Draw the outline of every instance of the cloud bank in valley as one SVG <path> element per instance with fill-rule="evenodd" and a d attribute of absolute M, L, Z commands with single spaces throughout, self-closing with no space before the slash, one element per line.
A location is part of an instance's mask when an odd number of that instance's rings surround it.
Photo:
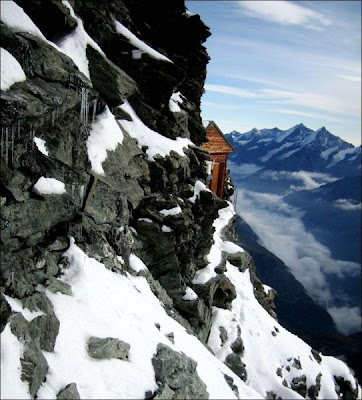
<path fill-rule="evenodd" d="M 330 250 L 315 239 L 313 235 L 307 232 L 301 219 L 303 214 L 300 210 L 285 203 L 280 195 L 259 193 L 243 190 L 238 190 L 236 209 L 238 213 L 251 227 L 259 237 L 261 244 L 277 256 L 288 266 L 295 277 L 301 282 L 313 299 L 329 310 L 337 325 L 343 333 L 352 333 L 360 330 L 361 321 L 359 308 L 349 303 L 349 299 L 345 297 L 345 303 L 342 308 L 333 301 L 336 293 L 332 293 L 330 288 L 329 279 L 344 279 L 348 277 L 354 279 L 360 279 L 360 265 L 353 262 L 332 259 Z M 346 325 L 345 320 L 350 321 Z"/>
<path fill-rule="evenodd" d="M 290 188 L 294 190 L 310 190 L 315 189 L 319 187 L 324 184 L 333 182 L 339 179 L 328 174 L 315 172 L 306 171 L 302 170 L 293 172 L 287 171 L 282 171 L 268 170 L 263 173 L 263 177 L 277 181 L 281 179 L 296 180 L 301 182 L 302 186 L 291 185 Z"/>

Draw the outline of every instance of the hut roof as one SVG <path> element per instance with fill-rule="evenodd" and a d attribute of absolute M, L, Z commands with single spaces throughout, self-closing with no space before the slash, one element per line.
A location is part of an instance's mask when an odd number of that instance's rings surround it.
<path fill-rule="evenodd" d="M 203 124 L 206 130 L 207 142 L 202 145 L 201 148 L 208 151 L 210 153 L 230 153 L 234 151 L 233 147 L 230 144 L 225 137 L 220 129 L 214 121 L 203 121 Z"/>

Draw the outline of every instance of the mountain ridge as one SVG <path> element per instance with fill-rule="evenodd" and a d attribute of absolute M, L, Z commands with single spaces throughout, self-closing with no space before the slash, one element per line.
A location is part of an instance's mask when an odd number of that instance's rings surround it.
<path fill-rule="evenodd" d="M 282 130 L 276 127 L 271 129 L 253 129 L 244 133 L 233 131 L 225 135 L 235 150 L 230 156 L 230 160 L 238 165 L 252 163 L 262 168 L 269 169 L 295 171 L 302 170 L 314 172 L 322 172 L 342 176 L 355 174 L 360 163 L 361 147 L 356 147 L 352 144 L 347 142 L 330 132 L 323 126 L 315 131 L 300 123 L 286 130 Z"/>

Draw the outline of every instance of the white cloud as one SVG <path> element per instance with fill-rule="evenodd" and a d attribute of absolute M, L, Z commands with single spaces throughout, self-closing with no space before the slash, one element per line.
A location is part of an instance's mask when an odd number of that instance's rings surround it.
<path fill-rule="evenodd" d="M 258 97 L 259 96 L 255 93 L 251 91 L 240 88 L 221 85 L 209 84 L 205 84 L 205 89 L 212 92 L 227 94 L 239 97 L 248 98 Z"/>
<path fill-rule="evenodd" d="M 328 174 L 321 173 L 315 172 L 311 172 L 302 170 L 293 172 L 287 171 L 280 171 L 268 170 L 263 173 L 262 177 L 267 179 L 271 179 L 277 181 L 281 179 L 295 179 L 301 181 L 303 185 L 299 186 L 292 185 L 290 189 L 297 190 L 310 190 L 315 189 L 319 187 L 324 184 L 336 181 L 338 179 Z"/>
<path fill-rule="evenodd" d="M 284 25 L 301 25 L 305 27 L 318 30 L 322 30 L 327 26 L 331 24 L 330 20 L 321 14 L 306 7 L 295 4 L 290 1 L 239 1 L 238 3 L 246 14 L 249 16 Z"/>
<path fill-rule="evenodd" d="M 236 210 L 251 227 L 258 236 L 261 244 L 278 257 L 289 267 L 296 279 L 300 281 L 314 300 L 323 306 L 333 307 L 334 295 L 331 291 L 329 283 L 330 278 L 334 281 L 348 277 L 359 278 L 360 267 L 357 263 L 333 259 L 330 250 L 315 239 L 313 235 L 306 231 L 305 227 L 301 220 L 302 211 L 283 202 L 282 197 L 265 193 L 259 193 L 242 190 L 238 190 Z"/>
<path fill-rule="evenodd" d="M 362 203 L 357 203 L 357 204 L 347 199 L 339 199 L 335 201 L 335 206 L 341 209 L 350 211 L 354 211 L 361 210 L 362 206 Z"/>
<path fill-rule="evenodd" d="M 266 109 L 266 111 L 272 112 L 276 112 L 278 113 L 295 115 L 308 117 L 326 121 L 336 122 L 340 123 L 344 123 L 348 122 L 345 119 L 337 118 L 325 114 L 310 112 L 281 108 L 276 108 L 271 109 Z"/>
<path fill-rule="evenodd" d="M 261 96 L 271 99 L 270 103 L 279 104 L 286 104 L 297 105 L 310 108 L 314 108 L 318 110 L 324 110 L 324 111 L 347 115 L 360 116 L 360 103 L 346 103 L 343 98 L 334 97 L 327 94 L 300 92 L 282 90 L 278 90 L 267 88 L 259 89 L 258 92 Z"/>
<path fill-rule="evenodd" d="M 333 318 L 336 323 L 338 329 L 346 335 L 361 331 L 361 316 L 360 309 L 357 307 L 348 308 L 350 307 L 332 307 L 327 310 Z"/>
<path fill-rule="evenodd" d="M 343 75 L 340 76 L 340 77 L 346 80 L 348 80 L 354 82 L 359 82 L 360 84 L 361 80 L 361 77 L 359 76 Z"/>
<path fill-rule="evenodd" d="M 300 92 L 267 88 L 262 88 L 255 90 L 247 90 L 239 87 L 213 84 L 206 84 L 205 87 L 206 91 L 220 93 L 243 98 L 251 98 L 271 104 L 286 104 L 310 108 L 327 112 L 345 115 L 350 115 L 356 117 L 360 117 L 360 101 L 353 101 L 346 102 L 344 97 L 338 97 L 325 94 L 306 92 Z M 300 115 L 305 112 L 299 111 Z"/>

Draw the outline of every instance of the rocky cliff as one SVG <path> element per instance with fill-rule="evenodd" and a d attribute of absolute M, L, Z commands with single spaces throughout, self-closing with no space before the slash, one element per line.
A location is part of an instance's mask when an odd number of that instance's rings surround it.
<path fill-rule="evenodd" d="M 1 2 L 1 121 L 1 258 L 2 398 L 258 398 L 286 398 L 356 396 L 359 389 L 348 367 L 340 361 L 319 355 L 302 342 L 294 342 L 277 322 L 271 295 L 257 278 L 251 257 L 233 242 L 235 218 L 232 205 L 214 196 L 204 185 L 206 153 L 197 147 L 206 139 L 200 117 L 200 100 L 203 90 L 208 56 L 202 44 L 211 33 L 198 16 L 188 14 L 183 1 L 101 1 L 17 0 Z M 276 342 L 263 384 L 251 353 L 276 337 Z M 261 364 L 266 353 L 257 352 Z M 259 345 L 254 339 L 264 337 Z"/>

